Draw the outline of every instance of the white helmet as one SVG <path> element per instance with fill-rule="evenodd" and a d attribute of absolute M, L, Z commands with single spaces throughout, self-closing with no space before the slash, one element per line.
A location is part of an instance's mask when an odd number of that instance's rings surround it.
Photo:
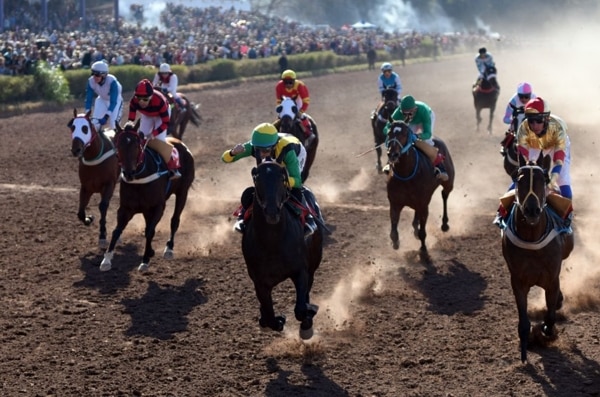
<path fill-rule="evenodd" d="M 159 73 L 168 73 L 172 72 L 169 64 L 167 63 L 161 63 L 159 67 Z"/>
<path fill-rule="evenodd" d="M 106 74 L 108 73 L 108 65 L 103 61 L 98 61 L 94 63 L 93 62 L 91 69 L 92 72 Z"/>
<path fill-rule="evenodd" d="M 391 71 L 393 70 L 393 67 L 391 63 L 387 62 L 386 62 L 381 65 L 381 71 L 383 72 L 388 70 Z"/>

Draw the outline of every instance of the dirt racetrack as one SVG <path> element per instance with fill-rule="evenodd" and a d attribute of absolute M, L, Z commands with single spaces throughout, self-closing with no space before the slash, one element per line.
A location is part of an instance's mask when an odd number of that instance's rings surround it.
<path fill-rule="evenodd" d="M 250 183 L 251 160 L 222 164 L 220 153 L 247 138 L 255 124 L 274 120 L 274 82 L 249 82 L 228 88 L 201 90 L 186 94 L 201 105 L 204 123 L 200 129 L 189 128 L 185 140 L 196 157 L 197 176 L 175 244 L 176 259 L 168 262 L 160 256 L 166 240 L 172 203 L 168 206 L 154 241 L 157 252 L 146 275 L 136 272 L 143 249 L 143 221 L 139 214 L 127 228 L 108 273 L 98 271 L 103 252 L 97 248 L 97 223 L 87 228 L 77 221 L 78 184 L 76 161 L 70 154 L 70 135 L 66 126 L 73 109 L 3 119 L 0 128 L 3 142 L 0 148 L 0 396 L 548 396 L 600 396 L 600 332 L 597 236 L 597 172 L 598 82 L 589 82 L 576 92 L 566 88 L 581 81 L 567 60 L 527 65 L 521 52 L 495 51 L 502 89 L 492 135 L 476 131 L 470 85 L 476 76 L 472 55 L 397 68 L 407 93 L 429 103 L 436 113 L 436 134 L 447 142 L 457 169 L 455 188 L 449 199 L 450 231 L 442 233 L 440 190 L 433 196 L 427 230 L 431 263 L 422 263 L 409 224 L 413 210 L 404 209 L 400 226 L 401 250 L 391 249 L 384 177 L 375 172 L 375 153 L 356 157 L 373 145 L 368 115 L 377 102 L 376 71 L 364 71 L 303 78 L 311 91 L 310 113 L 318 123 L 322 141 L 308 184 L 315 191 L 333 234 L 326 240 L 323 263 L 317 273 L 311 299 L 321 307 L 315 319 L 316 336 L 301 343 L 293 313 L 293 286 L 287 281 L 275 290 L 276 310 L 289 318 L 283 333 L 261 331 L 258 325 L 258 305 L 241 253 L 240 236 L 232 230 L 232 216 L 242 190 Z M 558 342 L 548 347 L 532 347 L 527 366 L 519 361 L 516 308 L 501 250 L 499 230 L 491 224 L 499 197 L 509 184 L 497 148 L 505 127 L 501 121 L 505 105 L 519 82 L 525 80 L 569 123 L 574 159 L 572 166 L 576 238 L 576 249 L 563 266 L 562 283 L 566 301 L 561 313 Z M 543 298 L 536 288 L 530 295 L 530 315 L 539 322 Z M 119 188 L 109 210 L 108 229 L 113 231 Z M 98 216 L 98 196 L 94 196 L 89 211 Z"/>

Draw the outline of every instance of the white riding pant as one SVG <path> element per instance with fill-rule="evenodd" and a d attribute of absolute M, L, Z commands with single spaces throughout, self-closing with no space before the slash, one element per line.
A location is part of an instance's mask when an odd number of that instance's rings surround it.
<path fill-rule="evenodd" d="M 115 129 L 117 123 L 119 123 L 122 117 L 123 101 L 120 97 L 117 99 L 117 103 L 113 112 L 109 112 L 108 109 L 110 104 L 110 100 L 105 100 L 100 97 L 97 97 L 94 102 L 94 105 L 92 115 L 92 119 L 94 119 L 95 126 L 98 131 L 100 126 L 99 127 L 97 120 L 103 118 L 107 113 L 110 116 L 106 124 L 109 129 Z"/>

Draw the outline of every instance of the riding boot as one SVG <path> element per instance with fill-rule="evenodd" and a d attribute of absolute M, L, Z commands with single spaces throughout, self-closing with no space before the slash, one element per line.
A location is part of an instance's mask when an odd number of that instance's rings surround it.
<path fill-rule="evenodd" d="M 391 168 L 389 163 L 385 165 L 382 170 L 384 174 L 389 175 L 390 169 Z"/>
<path fill-rule="evenodd" d="M 241 209 L 234 225 L 234 230 L 238 232 L 243 234 L 245 230 L 245 226 L 244 219 L 246 209 L 242 207 L 241 208 Z"/>
<path fill-rule="evenodd" d="M 507 222 L 507 218 L 509 213 L 502 204 L 500 204 L 495 217 L 492 223 L 501 229 L 505 229 Z"/>
<path fill-rule="evenodd" d="M 444 159 L 444 157 L 441 153 L 437 153 L 436 160 L 435 158 L 434 164 L 435 168 L 434 169 L 434 173 L 437 179 L 438 179 L 444 182 L 448 180 L 449 178 L 444 165 L 443 163 Z"/>
<path fill-rule="evenodd" d="M 169 162 L 167 163 L 167 167 L 169 171 L 170 179 L 172 180 L 176 179 L 181 178 L 182 175 L 179 171 L 180 166 L 178 150 L 174 147 Z"/>
<path fill-rule="evenodd" d="M 300 119 L 303 127 L 305 136 L 306 138 L 310 137 L 313 133 L 312 131 L 312 127 L 309 118 L 305 116 L 307 115 L 302 115 Z"/>

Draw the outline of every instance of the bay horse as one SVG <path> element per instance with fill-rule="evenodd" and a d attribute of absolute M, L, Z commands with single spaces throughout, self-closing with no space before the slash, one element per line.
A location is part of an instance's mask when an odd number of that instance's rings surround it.
<path fill-rule="evenodd" d="M 487 68 L 483 78 L 479 82 L 473 86 L 472 91 L 474 102 L 474 106 L 476 110 L 477 130 L 478 132 L 482 121 L 481 113 L 482 109 L 489 109 L 489 120 L 487 130 L 490 135 L 492 132 L 492 123 L 495 109 L 500 90 L 496 77 L 496 68 L 492 66 Z"/>
<path fill-rule="evenodd" d="M 174 194 L 176 198 L 173 214 L 170 223 L 170 237 L 167 243 L 163 254 L 166 259 L 172 259 L 174 255 L 174 238 L 180 224 L 180 217 L 186 203 L 189 190 L 195 178 L 194 158 L 188 148 L 179 140 L 168 136 L 167 141 L 175 146 L 179 153 L 181 178 L 170 180 L 169 173 L 161 156 L 156 152 L 145 146 L 144 141 L 138 134 L 140 119 L 135 123 L 127 122 L 123 129 L 118 125 L 116 138 L 117 154 L 121 168 L 120 203 L 117 213 L 117 224 L 112 234 L 111 240 L 100 267 L 101 272 L 111 270 L 115 246 L 124 229 L 135 214 L 142 213 L 146 222 L 144 235 L 146 242 L 142 261 L 137 270 L 146 271 L 149 266 L 149 261 L 155 253 L 152 247 L 152 242 L 156 227 L 163 215 L 167 199 Z"/>
<path fill-rule="evenodd" d="M 251 173 L 254 183 L 254 193 L 251 217 L 248 221 L 242 239 L 242 250 L 248 273 L 253 283 L 260 306 L 259 326 L 277 331 L 283 331 L 286 320 L 284 315 L 275 315 L 273 305 L 272 292 L 275 286 L 288 279 L 293 282 L 296 292 L 296 301 L 294 309 L 295 318 L 300 322 L 299 334 L 302 339 L 310 339 L 313 334 L 313 318 L 317 313 L 319 307 L 311 303 L 309 295 L 314 281 L 314 275 L 322 260 L 323 232 L 320 225 L 313 234 L 305 238 L 303 226 L 290 203 L 290 194 L 287 184 L 288 175 L 286 169 L 274 161 L 265 161 L 252 169 Z"/>
<path fill-rule="evenodd" d="M 84 225 L 88 226 L 92 224 L 94 219 L 93 215 L 86 214 L 86 208 L 93 194 L 99 192 L 101 199 L 98 208 L 100 213 L 99 228 L 99 247 L 103 249 L 108 246 L 106 223 L 106 217 L 109 206 L 119 175 L 119 167 L 115 148 L 113 142 L 107 133 L 97 131 L 90 118 L 90 112 L 84 113 L 77 113 L 77 109 L 73 108 L 73 117 L 67 125 L 71 132 L 71 154 L 79 159 L 78 171 L 80 183 L 78 212 L 77 213 L 78 218 Z M 111 135 L 114 135 L 114 130 Z"/>
<path fill-rule="evenodd" d="M 414 144 L 417 139 L 409 126 L 403 121 L 393 121 L 388 132 L 387 151 L 388 160 L 391 165 L 389 174 L 387 178 L 387 194 L 390 205 L 390 213 L 391 229 L 390 236 L 393 248 L 397 250 L 400 245 L 399 240 L 398 227 L 401 211 L 405 205 L 415 210 L 412 225 L 415 237 L 421 241 L 420 251 L 422 255 L 427 255 L 426 238 L 426 225 L 429 213 L 428 205 L 434 192 L 441 183 L 442 188 L 443 212 L 441 230 L 445 232 L 449 230 L 447 209 L 447 200 L 450 193 L 453 189 L 455 172 L 451 156 L 445 143 L 438 138 L 434 138 L 435 145 L 444 157 L 444 165 L 449 179 L 443 182 L 437 179 L 434 173 L 434 167 L 430 159 L 422 151 L 417 149 Z"/>
<path fill-rule="evenodd" d="M 518 333 L 520 341 L 521 362 L 526 362 L 531 324 L 528 317 L 527 306 L 528 294 L 532 286 L 539 286 L 545 290 L 546 311 L 541 329 L 541 336 L 552 340 L 556 338 L 555 324 L 556 320 L 556 311 L 562 307 L 563 297 L 560 287 L 560 274 L 562 261 L 568 257 L 574 246 L 574 237 L 571 227 L 565 227 L 560 218 L 549 207 L 546 202 L 551 160 L 548 155 L 539 158 L 537 162 L 527 162 L 520 154 L 516 183 L 516 201 L 511 210 L 506 228 L 502 233 L 502 252 L 510 273 L 511 286 L 515 297 L 518 313 Z"/>
<path fill-rule="evenodd" d="M 383 102 L 371 113 L 371 124 L 373 132 L 375 147 L 377 158 L 376 169 L 380 175 L 382 172 L 382 165 L 381 161 L 382 153 L 382 147 L 385 142 L 386 137 L 384 133 L 384 129 L 398 105 L 398 93 L 395 89 L 387 88 L 382 91 Z"/>
<path fill-rule="evenodd" d="M 514 182 L 519 166 L 519 162 L 517 150 L 517 142 L 516 135 L 519 125 L 519 115 L 524 113 L 524 107 L 516 107 L 511 103 L 510 105 L 513 111 L 509 130 L 505 132 L 505 136 L 501 143 L 501 153 L 503 157 L 503 164 L 505 171 L 511 178 Z"/>
<path fill-rule="evenodd" d="M 182 112 L 178 105 L 176 105 L 172 94 L 168 93 L 165 94 L 171 106 L 171 115 L 170 122 L 167 129 L 167 133 L 173 137 L 182 140 L 188 124 L 191 122 L 194 126 L 199 127 L 203 121 L 199 110 L 199 104 L 196 104 L 190 100 L 183 93 L 178 93 L 184 105 L 185 112 Z"/>
<path fill-rule="evenodd" d="M 282 133 L 288 133 L 298 138 L 306 150 L 307 156 L 305 164 L 301 174 L 302 182 L 305 182 L 309 175 L 310 170 L 315 159 L 319 142 L 319 138 L 317 126 L 313 119 L 308 116 L 312 128 L 313 134 L 310 138 L 305 135 L 304 130 L 299 117 L 299 110 L 295 102 L 292 98 L 283 96 L 281 103 L 276 108 L 279 123 L 278 131 Z"/>

